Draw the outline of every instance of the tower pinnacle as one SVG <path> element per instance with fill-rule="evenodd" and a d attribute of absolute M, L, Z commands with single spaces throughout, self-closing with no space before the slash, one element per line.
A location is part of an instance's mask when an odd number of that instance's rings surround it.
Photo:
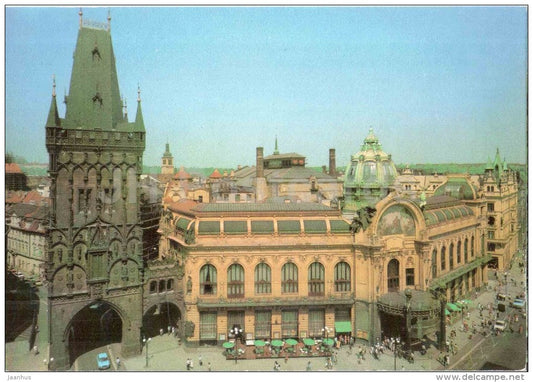
<path fill-rule="evenodd" d="M 79 15 L 79 27 L 81 30 L 83 22 L 83 16 L 82 18 L 83 14 L 81 6 L 80 9 L 78 13 Z"/>

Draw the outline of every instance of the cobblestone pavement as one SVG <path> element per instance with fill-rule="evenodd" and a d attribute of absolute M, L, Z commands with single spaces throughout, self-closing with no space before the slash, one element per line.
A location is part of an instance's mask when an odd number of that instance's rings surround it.
<path fill-rule="evenodd" d="M 461 331 L 461 319 L 457 320 L 447 327 L 447 336 L 454 328 L 457 334 L 454 340 L 458 348 L 457 354 L 451 354 L 450 365 L 444 368 L 437 360 L 440 351 L 432 346 L 424 356 L 415 352 L 415 362 L 411 364 L 400 358 L 395 358 L 392 352 L 387 351 L 376 360 L 367 351 L 366 360 L 358 361 L 355 353 L 359 345 L 354 346 L 352 354 L 348 347 L 342 347 L 337 353 L 337 363 L 333 365 L 333 371 L 391 371 L 395 370 L 402 371 L 477 370 L 487 361 L 488 353 L 500 343 L 512 341 L 516 338 L 522 338 L 521 344 L 526 344 L 527 328 L 526 319 L 520 317 L 518 322 L 510 324 L 515 333 L 506 333 L 497 337 L 489 335 L 485 337 L 478 333 L 470 338 L 471 333 Z M 226 360 L 221 346 L 211 346 L 191 347 L 180 345 L 174 337 L 165 334 L 152 338 L 149 347 L 148 367 L 145 350 L 140 355 L 128 358 L 122 358 L 121 370 L 136 371 L 186 371 L 186 359 L 190 358 L 194 363 L 193 371 L 208 371 L 208 363 L 213 371 L 273 371 L 275 359 L 245 360 Z M 465 321 L 471 326 L 475 324 L 479 327 L 480 320 L 478 304 L 486 306 L 490 303 L 495 304 L 496 292 L 506 293 L 512 296 L 519 295 L 524 289 L 525 276 L 515 264 L 509 272 L 507 287 L 503 285 L 492 275 L 487 288 L 477 295 L 471 297 L 472 303 L 469 309 L 470 315 L 464 314 Z M 5 371 L 47 371 L 47 365 L 43 362 L 48 353 L 45 336 L 39 332 L 40 354 L 36 356 L 29 351 L 27 339 L 19 338 L 5 345 L 6 357 Z M 309 361 L 312 371 L 325 371 L 326 358 L 312 357 L 290 358 L 286 364 L 283 358 L 277 359 L 281 366 L 281 371 L 305 371 Z M 42 301 L 39 322 L 41 328 L 47 327 L 44 321 L 47 305 Z M 120 355 L 120 344 L 110 344 L 110 359 Z M 504 314 L 500 313 L 500 318 L 506 318 L 508 314 L 517 312 L 509 308 L 507 303 L 507 310 Z M 525 360 L 527 348 L 517 355 Z M 489 318 L 489 311 L 485 309 L 482 318 Z M 517 334 L 520 324 L 524 329 L 523 334 Z M 503 280 L 503 272 L 499 272 L 499 279 Z M 204 365 L 198 364 L 200 355 Z M 497 315 L 494 309 L 493 316 Z"/>

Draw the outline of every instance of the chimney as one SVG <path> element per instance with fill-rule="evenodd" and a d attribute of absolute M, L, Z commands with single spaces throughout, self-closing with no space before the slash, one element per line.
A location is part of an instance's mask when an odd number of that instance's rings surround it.
<path fill-rule="evenodd" d="M 256 150 L 256 177 L 259 178 L 263 178 L 264 176 L 263 163 L 263 147 L 257 147 Z"/>
<path fill-rule="evenodd" d="M 334 176 L 336 176 L 336 168 L 335 153 L 335 149 L 331 148 L 329 150 L 329 175 Z"/>

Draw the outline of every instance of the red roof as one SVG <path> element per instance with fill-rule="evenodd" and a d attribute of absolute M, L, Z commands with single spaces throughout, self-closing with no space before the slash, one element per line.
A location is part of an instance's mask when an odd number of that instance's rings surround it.
<path fill-rule="evenodd" d="M 6 174 L 11 173 L 23 173 L 20 168 L 16 163 L 6 163 L 5 166 L 5 172 Z"/>
<path fill-rule="evenodd" d="M 184 180 L 192 178 L 190 174 L 187 173 L 184 169 L 184 167 L 180 167 L 180 170 L 174 175 L 174 179 Z"/>
<path fill-rule="evenodd" d="M 39 204 L 37 203 L 43 202 L 44 198 L 36 191 L 29 191 L 26 195 L 23 201 L 23 203 L 28 204 Z"/>
<path fill-rule="evenodd" d="M 23 202 L 25 196 L 25 192 L 23 191 L 15 191 L 7 193 L 6 200 L 5 199 L 6 204 L 13 204 L 22 203 L 22 200 Z"/>
<path fill-rule="evenodd" d="M 194 207 L 198 205 L 199 204 L 195 201 L 188 199 L 180 199 L 179 201 L 172 203 L 168 205 L 169 210 L 176 212 L 192 213 L 191 212 L 191 211 Z"/>
<path fill-rule="evenodd" d="M 219 169 L 215 169 L 211 175 L 210 174 L 209 178 L 214 178 L 218 179 L 222 178 L 222 176 L 218 170 Z"/>

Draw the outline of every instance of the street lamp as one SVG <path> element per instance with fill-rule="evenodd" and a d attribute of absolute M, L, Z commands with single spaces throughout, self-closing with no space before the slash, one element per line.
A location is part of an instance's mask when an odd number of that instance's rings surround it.
<path fill-rule="evenodd" d="M 398 337 L 396 338 L 392 338 L 392 342 L 394 346 L 394 368 L 395 372 L 397 368 L 396 364 L 397 354 L 397 347 L 400 343 L 400 338 Z"/>
<path fill-rule="evenodd" d="M 508 288 L 507 290 L 507 282 L 508 272 L 506 272 L 504 273 L 505 279 L 505 293 L 507 299 Z"/>
<path fill-rule="evenodd" d="M 328 334 L 332 332 L 332 329 L 326 326 L 325 327 L 321 329 L 321 330 L 323 334 L 324 336 L 325 334 L 326 340 L 327 340 L 329 336 L 330 335 Z"/>
<path fill-rule="evenodd" d="M 404 293 L 406 297 L 406 319 L 407 341 L 407 348 L 409 356 L 410 356 L 411 352 L 411 304 L 412 292 L 409 288 L 404 291 Z"/>
<path fill-rule="evenodd" d="M 235 339 L 235 346 L 234 351 L 235 363 L 237 363 L 238 353 L 238 336 L 239 338 L 242 334 L 243 330 L 237 326 L 234 326 L 233 329 L 230 330 L 230 335 L 233 335 Z"/>
<path fill-rule="evenodd" d="M 145 344 L 146 350 L 146 359 L 145 366 L 147 369 L 148 365 L 149 356 L 148 349 L 148 345 L 151 340 L 150 336 L 147 340 L 144 336 L 143 339 L 143 343 Z"/>

